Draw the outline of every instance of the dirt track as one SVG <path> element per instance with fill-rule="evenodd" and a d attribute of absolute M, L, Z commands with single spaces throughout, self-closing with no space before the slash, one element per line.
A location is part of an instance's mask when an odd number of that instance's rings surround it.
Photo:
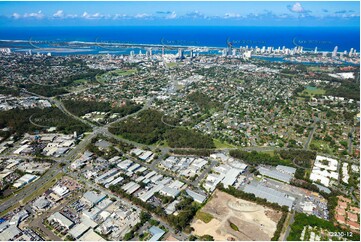
<path fill-rule="evenodd" d="M 246 241 L 255 240 L 271 240 L 276 229 L 277 223 L 281 217 L 281 213 L 266 207 L 234 197 L 226 193 L 217 190 L 210 201 L 200 211 L 211 214 L 214 218 L 209 223 L 205 223 L 200 220 L 196 220 L 191 226 L 195 229 L 194 234 L 199 235 L 211 235 L 216 240 L 248 240 Z M 232 229 L 230 225 L 232 223 L 238 227 L 239 231 Z"/>

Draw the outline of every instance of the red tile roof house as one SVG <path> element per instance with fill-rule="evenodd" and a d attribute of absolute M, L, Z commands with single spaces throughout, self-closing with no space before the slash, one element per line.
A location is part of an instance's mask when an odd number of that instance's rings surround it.
<path fill-rule="evenodd" d="M 357 214 L 352 214 L 354 213 L 347 212 L 348 221 L 349 220 L 355 222 L 359 221 L 358 220 L 358 218 Z"/>
<path fill-rule="evenodd" d="M 339 200 L 338 203 L 338 207 L 345 209 L 347 208 L 347 203 L 345 202 L 343 202 Z"/>
<path fill-rule="evenodd" d="M 341 224 L 345 224 L 345 217 L 341 215 L 337 214 L 335 216 L 336 221 L 340 223 Z"/>
<path fill-rule="evenodd" d="M 349 225 L 351 229 L 360 230 L 360 224 L 356 222 L 349 221 L 348 220 L 347 225 Z"/>
<path fill-rule="evenodd" d="M 340 215 L 345 216 L 346 214 L 346 213 L 345 209 L 338 207 L 337 210 L 336 209 L 338 215 Z"/>
<path fill-rule="evenodd" d="M 350 207 L 350 210 L 355 213 L 360 214 L 360 208 L 354 207 Z"/>

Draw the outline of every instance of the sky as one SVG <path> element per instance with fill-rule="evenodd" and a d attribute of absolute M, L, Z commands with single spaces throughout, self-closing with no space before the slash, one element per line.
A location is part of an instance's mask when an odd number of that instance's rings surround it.
<path fill-rule="evenodd" d="M 54 1 L 44 2 L 31 2 L 1 1 L 0 6 L 0 25 L 4 27 L 25 26 L 133 26 L 137 25 L 184 26 L 190 25 L 205 26 L 316 26 L 360 26 L 360 1 L 326 1 L 288 2 L 284 1 L 252 2 L 160 2 L 61 2 Z"/>

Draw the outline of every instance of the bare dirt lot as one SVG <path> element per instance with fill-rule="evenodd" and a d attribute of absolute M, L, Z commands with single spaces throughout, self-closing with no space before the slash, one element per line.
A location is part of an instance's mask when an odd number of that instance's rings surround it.
<path fill-rule="evenodd" d="M 207 234 L 213 236 L 214 239 L 223 241 L 228 240 L 238 240 L 249 241 L 253 240 L 262 241 L 271 240 L 276 229 L 278 221 L 279 221 L 283 213 L 258 204 L 244 200 L 236 198 L 226 193 L 216 190 L 210 201 L 201 209 L 201 212 L 210 214 L 214 217 L 210 222 L 206 223 L 199 219 L 196 219 L 191 225 L 194 229 L 194 234 L 201 236 Z"/>

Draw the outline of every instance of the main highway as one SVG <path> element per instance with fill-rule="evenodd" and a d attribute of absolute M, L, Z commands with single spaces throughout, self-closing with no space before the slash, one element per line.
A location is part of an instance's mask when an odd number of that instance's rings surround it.
<path fill-rule="evenodd" d="M 63 157 L 55 158 L 50 158 L 56 162 L 46 173 L 33 182 L 14 194 L 0 201 L 0 213 L 1 213 L 25 199 L 38 189 L 42 187 L 57 176 L 57 175 L 64 170 L 60 168 L 58 164 L 63 163 L 68 166 L 79 154 L 83 153 L 88 145 L 94 137 L 101 135 L 121 141 L 139 147 L 143 147 L 147 145 L 142 144 L 122 138 L 113 134 L 108 131 L 108 128 L 115 123 L 136 115 L 140 112 L 149 108 L 153 102 L 153 98 L 149 98 L 141 109 L 133 113 L 118 119 L 112 122 L 102 126 L 99 126 L 86 120 L 82 119 L 68 111 L 61 101 L 58 99 L 41 96 L 23 89 L 22 92 L 45 99 L 53 104 L 65 114 L 91 127 L 92 131 L 83 137 L 81 141 Z M 192 182 L 186 181 L 182 181 L 190 185 L 197 187 L 202 178 L 204 178 L 209 171 L 217 164 L 212 162 L 208 168 L 198 177 L 198 179 Z M 273 147 L 244 147 L 243 150 L 248 151 L 263 151 L 276 150 L 279 148 Z M 147 167 L 162 174 L 173 176 L 164 171 L 159 169 L 153 161 L 153 164 L 146 164 Z M 167 147 L 160 147 L 153 145 L 146 146 L 151 149 L 159 149 L 164 156 L 171 149 Z M 307 149 L 316 127 L 314 126 L 305 145 L 304 149 Z M 9 156 L 0 156 L 0 158 L 30 158 L 21 156 L 7 155 Z M 230 150 L 235 148 L 220 149 L 227 152 Z"/>
<path fill-rule="evenodd" d="M 152 104 L 152 99 L 147 100 L 147 101 L 143 108 L 129 115 L 123 117 L 113 122 L 101 127 L 80 118 L 74 115 L 67 110 L 64 106 L 61 101 L 56 99 L 42 96 L 26 91 L 28 90 L 23 89 L 22 91 L 28 94 L 40 97 L 40 98 L 45 99 L 54 104 L 64 113 L 69 116 L 82 122 L 92 127 L 93 131 L 87 135 L 77 144 L 75 148 L 69 151 L 65 156 L 58 158 L 53 158 L 53 160 L 57 161 L 47 172 L 35 181 L 25 187 L 10 197 L 0 200 L 0 213 L 1 213 L 17 204 L 21 205 L 20 202 L 29 196 L 37 190 L 56 177 L 63 170 L 59 167 L 59 163 L 63 163 L 67 165 L 76 158 L 76 156 L 84 152 L 86 148 L 93 138 L 100 134 L 107 136 L 115 138 L 124 142 L 131 143 L 134 145 L 140 146 L 140 144 L 123 139 L 112 134 L 107 129 L 114 123 L 136 115 L 140 112 L 148 108 Z M 0 158 L 28 158 L 30 157 L 8 156 L 6 157 L 2 156 Z"/>

